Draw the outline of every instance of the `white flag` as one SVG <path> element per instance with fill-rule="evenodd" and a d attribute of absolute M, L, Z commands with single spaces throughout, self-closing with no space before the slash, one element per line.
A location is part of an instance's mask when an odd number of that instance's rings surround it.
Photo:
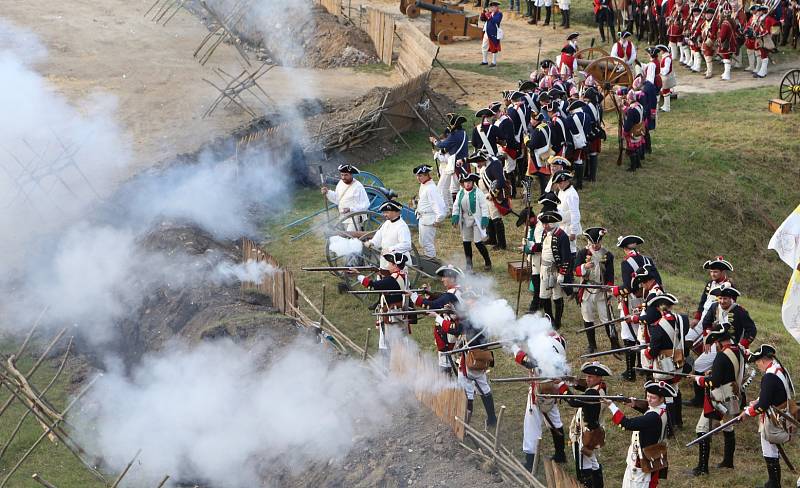
<path fill-rule="evenodd" d="M 790 279 L 784 296 L 782 308 L 782 318 L 785 328 L 800 343 L 800 204 L 787 218 L 776 231 L 769 242 L 768 248 L 776 251 L 781 259 L 794 270 Z"/>

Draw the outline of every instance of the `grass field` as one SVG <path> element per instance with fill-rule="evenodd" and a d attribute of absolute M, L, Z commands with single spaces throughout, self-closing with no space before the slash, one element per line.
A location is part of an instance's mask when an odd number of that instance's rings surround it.
<path fill-rule="evenodd" d="M 797 115 L 782 118 L 766 112 L 765 107 L 772 90 L 765 89 L 706 96 L 688 96 L 673 103 L 673 112 L 662 117 L 654 138 L 654 153 L 644 162 L 644 169 L 631 176 L 615 165 L 617 140 L 609 140 L 601 159 L 600 181 L 581 191 L 583 226 L 604 225 L 610 229 L 609 246 L 618 234 L 635 233 L 645 238 L 644 252 L 654 256 L 665 277 L 666 289 L 680 297 L 679 310 L 692 313 L 706 278 L 701 267 L 704 259 L 721 253 L 736 266 L 735 280 L 745 294 L 740 303 L 750 311 L 760 330 L 756 343 L 767 342 L 777 344 L 788 366 L 800 359 L 800 347 L 782 328 L 779 305 L 789 272 L 765 246 L 773 230 L 767 220 L 778 223 L 797 205 L 798 158 L 800 151 L 796 130 Z M 764 481 L 764 469 L 754 421 L 739 429 L 736 473 L 713 468 L 721 458 L 721 438 L 713 442 L 712 460 L 713 486 L 751 486 Z M 422 132 L 407 137 L 413 148 L 365 168 L 377 174 L 407 202 L 417 190 L 410 168 L 430 160 L 429 146 Z M 323 239 L 314 235 L 292 242 L 272 229 L 266 229 L 272 240 L 266 248 L 288 268 L 324 264 Z M 694 435 L 694 426 L 700 411 L 684 408 L 684 429 L 670 445 L 671 466 L 668 487 L 700 486 L 709 480 L 694 480 L 683 473 L 696 464 L 696 449 L 682 448 Z M 326 315 L 359 344 L 371 324 L 367 306 L 353 297 L 327 293 Z M 497 402 L 508 407 L 502 431 L 503 443 L 515 450 L 519 449 L 526 388 L 518 385 L 496 387 Z M 629 434 L 611 430 L 600 456 L 609 486 L 617 485 L 622 476 Z M 581 325 L 577 306 L 572 301 L 566 305 L 564 333 L 568 340 L 571 365 L 576 368 L 585 346 L 585 337 L 574 333 Z M 517 252 L 492 253 L 498 293 L 514 305 L 518 286 L 505 274 L 506 262 L 520 258 Z M 440 229 L 437 244 L 441 259 L 463 265 L 461 245 L 454 229 L 447 227 Z M 319 304 L 322 284 L 335 291 L 337 281 L 329 275 L 295 272 L 298 285 Z M 287 222 L 321 207 L 321 197 L 315 189 L 297 193 L 293 212 L 284 217 Z M 518 376 L 522 372 L 508 355 L 500 353 L 491 377 Z M 412 334 L 423 347 L 433 351 L 430 319 L 423 319 Z M 609 385 L 614 393 L 642 395 L 641 387 L 612 378 Z M 520 242 L 523 230 L 507 225 L 511 243 Z M 622 361 L 606 360 L 616 374 L 624 367 Z M 573 410 L 562 406 L 562 416 L 567 424 Z M 545 434 L 544 453 L 552 452 L 550 436 Z M 531 297 L 524 290 L 521 309 L 525 308 Z M 789 445 L 789 457 L 797 459 L 798 449 Z M 607 346 L 607 339 L 598 334 L 601 347 Z M 751 397 L 757 393 L 757 382 L 749 391 Z M 688 385 L 683 388 L 687 397 L 691 390 Z M 784 468 L 784 480 L 792 479 Z M 481 423 L 482 408 L 476 406 Z"/>

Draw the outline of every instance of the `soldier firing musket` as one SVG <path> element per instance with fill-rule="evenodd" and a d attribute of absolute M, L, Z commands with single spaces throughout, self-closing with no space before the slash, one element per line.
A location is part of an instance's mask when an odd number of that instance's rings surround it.
<path fill-rule="evenodd" d="M 587 352 L 591 353 L 597 350 L 596 336 L 594 326 L 595 322 L 607 323 L 610 319 L 608 307 L 608 293 L 613 290 L 614 277 L 613 256 L 600 242 L 607 233 L 606 229 L 602 227 L 593 227 L 583 231 L 587 241 L 587 245 L 578 251 L 575 260 L 574 275 L 582 281 L 577 284 L 566 284 L 561 286 L 571 286 L 577 290 L 576 299 L 581 308 L 581 313 L 588 342 Z M 621 347 L 615 327 L 607 327 L 606 331 L 613 349 Z"/>

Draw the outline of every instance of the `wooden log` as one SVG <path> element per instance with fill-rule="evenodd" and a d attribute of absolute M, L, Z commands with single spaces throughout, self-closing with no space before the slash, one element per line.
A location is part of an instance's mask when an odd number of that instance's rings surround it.
<path fill-rule="evenodd" d="M 20 357 L 25 351 L 29 342 L 44 316 L 49 309 L 50 305 L 48 303 L 40 313 L 24 339 L 17 352 L 15 357 Z"/>
<path fill-rule="evenodd" d="M 168 476 L 167 474 L 156 487 L 157 488 L 162 488 L 170 478 L 169 474 Z"/>
<path fill-rule="evenodd" d="M 128 472 L 135 461 L 141 453 L 141 449 L 139 449 L 131 460 L 117 478 L 111 486 L 111 488 L 117 488 L 119 484 Z"/>
<path fill-rule="evenodd" d="M 32 475 L 32 479 L 41 485 L 47 488 L 57 488 L 56 486 L 44 479 L 40 476 L 35 473 Z"/>

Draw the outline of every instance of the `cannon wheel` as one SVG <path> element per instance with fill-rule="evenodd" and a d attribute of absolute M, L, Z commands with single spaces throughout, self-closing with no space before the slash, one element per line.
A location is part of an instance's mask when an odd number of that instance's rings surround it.
<path fill-rule="evenodd" d="M 616 111 L 616 107 L 609 98 L 616 87 L 630 87 L 633 82 L 633 75 L 628 65 L 618 58 L 610 56 L 605 56 L 592 61 L 587 67 L 585 71 L 594 77 L 601 91 L 604 95 L 604 110 Z"/>
<path fill-rule="evenodd" d="M 418 7 L 416 5 L 412 4 L 406 7 L 405 11 L 405 15 L 412 19 L 416 18 L 420 15 L 420 11 Z"/>
<path fill-rule="evenodd" d="M 450 44 L 454 41 L 453 40 L 451 33 L 447 30 L 441 30 L 437 35 L 437 42 L 441 45 L 445 45 Z"/>
<path fill-rule="evenodd" d="M 800 69 L 794 69 L 787 72 L 780 83 L 779 94 L 779 98 L 796 106 L 800 103 Z"/>
<path fill-rule="evenodd" d="M 579 50 L 576 54 L 576 59 L 593 60 L 603 57 L 609 56 L 609 53 L 603 49 L 599 47 L 590 47 Z"/>
<path fill-rule="evenodd" d="M 357 174 L 353 178 L 362 183 L 363 186 L 384 187 L 383 183 L 380 178 L 373 174 L 365 171 L 362 171 Z"/>
<path fill-rule="evenodd" d="M 352 213 L 342 217 L 337 221 L 329 235 L 330 236 L 338 235 L 344 237 L 359 237 L 366 234 L 372 235 L 378 230 L 385 220 L 382 214 L 370 210 Z M 339 256 L 330 250 L 330 240 L 326 238 L 325 251 L 326 260 L 329 265 L 338 267 L 347 266 L 380 266 L 380 255 L 379 250 L 363 248 L 361 255 L 351 256 Z M 350 288 L 354 287 L 357 283 L 356 277 L 339 271 L 330 272 L 337 276 Z M 409 286 L 414 287 L 420 276 L 420 271 L 416 269 L 409 269 Z M 416 248 L 412 243 L 411 255 L 412 263 L 418 266 L 421 262 Z M 361 231 L 347 231 L 347 224 L 361 221 Z"/>

